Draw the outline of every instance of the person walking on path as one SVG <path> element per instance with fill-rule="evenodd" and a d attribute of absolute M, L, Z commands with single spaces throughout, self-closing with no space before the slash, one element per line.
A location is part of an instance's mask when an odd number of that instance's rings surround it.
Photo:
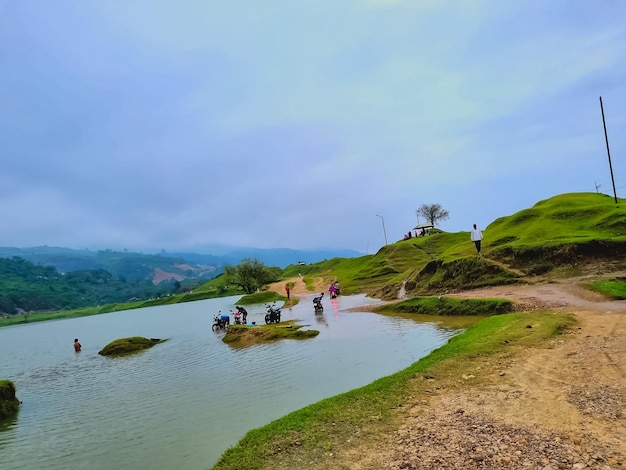
<path fill-rule="evenodd" d="M 290 298 L 290 288 L 289 284 L 287 284 L 285 285 L 285 289 L 287 296 L 288 301 Z"/>
<path fill-rule="evenodd" d="M 482 232 L 478 229 L 476 224 L 473 224 L 473 229 L 471 232 L 471 239 L 474 243 L 476 247 L 478 255 L 479 256 L 481 256 L 481 241 L 483 238 Z"/>
<path fill-rule="evenodd" d="M 74 342 L 74 346 L 75 352 L 80 352 L 82 348 L 82 347 L 78 339 L 75 339 Z"/>

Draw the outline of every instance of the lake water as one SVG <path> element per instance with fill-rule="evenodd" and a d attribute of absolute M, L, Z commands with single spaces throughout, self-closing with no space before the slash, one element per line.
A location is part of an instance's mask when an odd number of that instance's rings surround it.
<path fill-rule="evenodd" d="M 321 333 L 311 340 L 289 340 L 237 349 L 222 343 L 222 334 L 211 332 L 212 319 L 217 310 L 230 311 L 239 296 L 128 311 L 88 317 L 0 328 L 0 379 L 14 380 L 22 405 L 16 418 L 0 425 L 0 466 L 3 470 L 26 469 L 102 469 L 133 468 L 202 470 L 211 466 L 227 448 L 235 444 L 246 432 L 314 402 L 370 383 L 374 380 L 403 369 L 446 342 L 458 329 L 408 319 L 353 310 L 357 307 L 377 302 L 362 295 L 324 300 L 324 315 L 315 315 L 308 296 L 290 310 L 283 310 L 282 320 L 296 319 Z M 131 336 L 170 339 L 144 352 L 122 358 L 105 358 L 96 353 L 110 341 Z M 248 321 L 262 324 L 265 311 L 263 304 L 248 307 Z M 84 345 L 81 353 L 72 351 L 75 336 Z"/>

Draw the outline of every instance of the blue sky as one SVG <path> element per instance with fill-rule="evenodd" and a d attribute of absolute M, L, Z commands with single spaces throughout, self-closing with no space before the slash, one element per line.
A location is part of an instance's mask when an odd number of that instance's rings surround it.
<path fill-rule="evenodd" d="M 417 222 L 416 209 L 422 204 L 440 203 L 451 215 L 440 227 L 449 231 L 469 230 L 474 222 L 481 227 L 559 193 L 599 191 L 613 195 L 598 97 L 603 97 L 618 197 L 626 193 L 626 2 L 618 0 L 485 1 L 477 0 L 248 1 L 68 0 L 0 0 L 0 246 L 62 246 L 71 248 L 149 250 L 157 249 L 202 251 L 211 244 L 265 248 L 346 248 L 372 253 L 384 244 L 381 214 L 389 241 L 399 240 Z"/>

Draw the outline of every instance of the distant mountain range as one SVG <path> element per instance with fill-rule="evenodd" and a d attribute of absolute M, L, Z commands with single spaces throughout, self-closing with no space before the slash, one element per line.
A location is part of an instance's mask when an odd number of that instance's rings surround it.
<path fill-rule="evenodd" d="M 225 264 L 238 264 L 243 258 L 255 258 L 270 266 L 277 266 L 284 268 L 289 265 L 303 262 L 308 264 L 337 257 L 344 258 L 360 257 L 364 254 L 351 250 L 309 250 L 234 248 L 218 255 L 183 252 L 168 252 L 163 250 L 158 254 L 148 254 L 124 251 L 102 250 L 80 250 L 60 247 L 41 246 L 28 248 L 0 247 L 0 258 L 20 257 L 36 265 L 55 267 L 61 273 L 85 270 L 94 270 L 103 269 L 118 277 L 122 277 L 131 281 L 150 279 L 155 283 L 173 279 L 179 281 L 193 279 L 210 279 L 222 273 Z"/>

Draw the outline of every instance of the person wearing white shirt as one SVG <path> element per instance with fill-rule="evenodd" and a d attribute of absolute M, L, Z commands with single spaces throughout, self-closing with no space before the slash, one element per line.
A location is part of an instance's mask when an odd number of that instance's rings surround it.
<path fill-rule="evenodd" d="M 473 229 L 471 232 L 471 239 L 474 243 L 476 247 L 478 254 L 478 256 L 481 256 L 481 241 L 483 238 L 482 232 L 478 229 L 476 224 L 473 225 Z"/>

